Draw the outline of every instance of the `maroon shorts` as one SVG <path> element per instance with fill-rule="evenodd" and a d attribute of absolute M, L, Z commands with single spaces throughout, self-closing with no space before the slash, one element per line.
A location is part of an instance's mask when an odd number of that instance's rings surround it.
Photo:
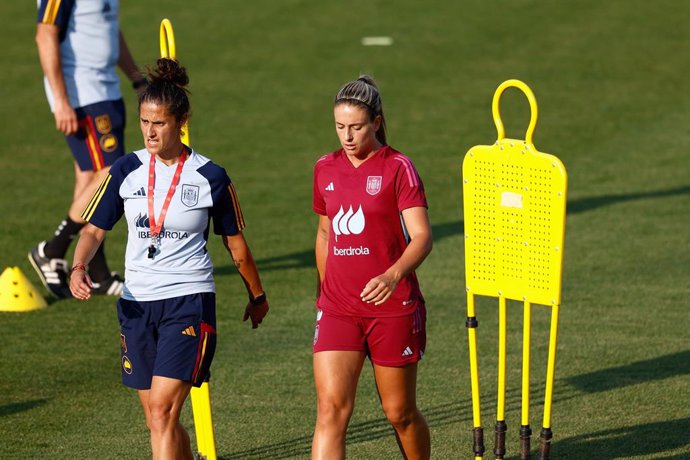
<path fill-rule="evenodd" d="M 426 344 L 426 311 L 424 305 L 420 304 L 416 311 L 409 315 L 396 317 L 369 318 L 353 316 L 338 316 L 322 310 L 318 310 L 317 315 L 313 347 L 313 353 L 324 351 L 362 351 L 366 353 L 374 364 L 389 367 L 401 367 L 418 362 L 423 357 Z"/>

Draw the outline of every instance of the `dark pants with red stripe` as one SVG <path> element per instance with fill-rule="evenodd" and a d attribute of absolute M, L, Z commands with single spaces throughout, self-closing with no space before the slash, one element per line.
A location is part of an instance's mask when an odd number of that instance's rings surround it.
<path fill-rule="evenodd" d="M 209 377 L 210 367 L 216 347 L 215 293 L 199 293 L 155 301 L 134 301 L 121 298 L 118 302 L 118 316 L 121 328 L 121 359 L 122 381 L 124 385 L 140 390 L 150 389 L 153 375 L 161 376 L 189 382 L 198 387 Z"/>
<path fill-rule="evenodd" d="M 79 167 L 82 171 L 97 171 L 111 165 L 118 158 L 124 155 L 124 132 L 126 121 L 125 109 L 123 99 L 112 101 L 104 101 L 75 109 L 78 118 L 79 128 L 75 134 L 66 136 L 66 140 Z"/>

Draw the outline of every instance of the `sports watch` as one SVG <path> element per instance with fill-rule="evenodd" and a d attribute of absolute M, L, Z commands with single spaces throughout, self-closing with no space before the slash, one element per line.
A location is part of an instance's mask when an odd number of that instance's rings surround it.
<path fill-rule="evenodd" d="M 265 292 L 253 298 L 250 294 L 249 298 L 249 302 L 253 305 L 258 305 L 264 303 L 266 300 L 266 296 Z"/>

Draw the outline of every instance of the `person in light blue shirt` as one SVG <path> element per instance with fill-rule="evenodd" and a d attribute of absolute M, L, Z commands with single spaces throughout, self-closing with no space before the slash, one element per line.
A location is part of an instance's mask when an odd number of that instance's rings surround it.
<path fill-rule="evenodd" d="M 151 444 L 154 458 L 192 458 L 188 434 L 179 422 L 180 411 L 192 386 L 199 386 L 208 376 L 216 342 L 215 287 L 212 264 L 207 248 L 211 222 L 215 233 L 220 236 L 245 284 L 249 298 L 243 320 L 251 319 L 253 329 L 261 323 L 269 308 L 256 265 L 242 232 L 245 222 L 235 188 L 225 170 L 180 141 L 180 135 L 190 110 L 186 89 L 189 80 L 185 70 L 175 60 L 159 59 L 156 70 L 149 74 L 149 84 L 139 99 L 140 124 L 145 148 L 126 155 L 115 162 L 84 210 L 82 217 L 87 223 L 76 246 L 70 279 L 70 288 L 74 298 L 88 300 L 94 289 L 86 269 L 106 233 L 124 216 L 128 227 L 125 288 L 117 306 L 120 325 L 121 367 L 123 384 L 137 389 L 151 435 Z"/>
<path fill-rule="evenodd" d="M 80 214 L 94 190 L 104 177 L 115 160 L 124 154 L 125 108 L 115 67 L 119 66 L 133 83 L 134 89 L 142 90 L 146 83 L 131 55 L 119 27 L 119 0 L 37 0 L 38 8 L 36 39 L 48 102 L 54 116 L 56 129 L 64 134 L 74 158 L 74 189 L 68 214 L 61 222 L 51 239 L 39 243 L 28 255 L 43 285 L 57 298 L 70 297 L 65 256 L 72 240 L 85 224 Z M 95 256 L 89 269 L 96 294 L 121 295 L 123 285 L 121 277 L 109 270 L 102 246 Z"/>

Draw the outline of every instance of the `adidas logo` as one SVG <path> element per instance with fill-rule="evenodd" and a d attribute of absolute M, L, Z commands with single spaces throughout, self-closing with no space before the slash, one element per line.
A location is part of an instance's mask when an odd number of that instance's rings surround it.
<path fill-rule="evenodd" d="M 403 352 L 402 351 L 402 356 L 405 357 L 410 356 L 414 353 L 413 352 L 409 346 L 408 347 L 407 346 Z"/>
<path fill-rule="evenodd" d="M 326 191 L 334 191 L 334 186 L 333 182 L 332 182 L 328 184 L 325 188 Z"/>
<path fill-rule="evenodd" d="M 133 194 L 135 196 L 146 196 L 145 190 L 143 186 L 138 190 L 138 191 Z"/>
<path fill-rule="evenodd" d="M 182 331 L 182 334 L 185 335 L 196 337 L 196 334 L 194 329 L 193 326 L 190 326 L 188 327 Z"/>

